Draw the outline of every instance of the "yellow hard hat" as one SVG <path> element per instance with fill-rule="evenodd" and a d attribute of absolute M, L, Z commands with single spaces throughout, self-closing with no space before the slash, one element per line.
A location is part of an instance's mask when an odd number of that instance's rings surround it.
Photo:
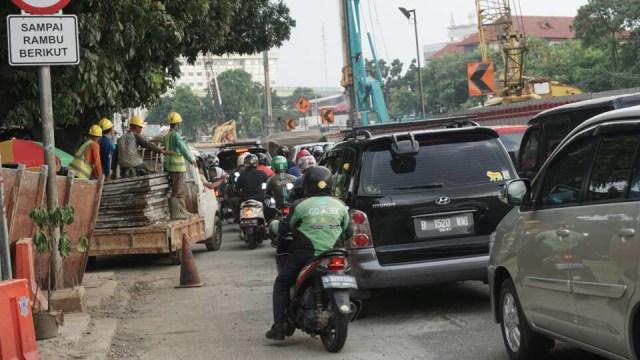
<path fill-rule="evenodd" d="M 92 125 L 89 132 L 89 135 L 99 137 L 103 136 L 102 135 L 102 130 L 99 125 Z"/>
<path fill-rule="evenodd" d="M 129 120 L 130 125 L 135 125 L 143 128 L 145 125 L 145 124 L 141 116 L 139 115 L 135 115 L 131 117 L 130 122 Z"/>
<path fill-rule="evenodd" d="M 103 131 L 105 131 L 110 129 L 113 127 L 113 123 L 107 118 L 104 118 L 100 120 L 99 125 Z"/>
<path fill-rule="evenodd" d="M 174 111 L 168 114 L 168 118 L 169 124 L 174 124 L 182 122 L 182 119 L 179 113 L 178 113 Z"/>

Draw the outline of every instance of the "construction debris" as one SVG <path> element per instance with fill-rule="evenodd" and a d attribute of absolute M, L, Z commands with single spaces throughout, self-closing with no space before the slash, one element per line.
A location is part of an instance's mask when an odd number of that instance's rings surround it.
<path fill-rule="evenodd" d="M 166 173 L 158 173 L 130 178 L 123 178 L 104 183 L 96 228 L 120 228 L 145 226 L 168 220 L 169 209 L 168 200 L 170 189 L 169 180 Z"/>

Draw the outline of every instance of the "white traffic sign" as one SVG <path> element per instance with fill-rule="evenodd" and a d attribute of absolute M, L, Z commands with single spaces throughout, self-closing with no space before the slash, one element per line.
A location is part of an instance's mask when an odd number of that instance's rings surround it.
<path fill-rule="evenodd" d="M 33 14 L 38 14 L 42 15 L 49 14 L 53 14 L 57 12 L 66 6 L 71 0 L 12 0 L 14 4 L 24 11 Z"/>
<path fill-rule="evenodd" d="M 7 19 L 8 26 L 9 64 L 15 66 L 56 65 L 71 65 L 79 63 L 79 55 L 77 21 L 77 17 L 73 15 L 45 16 L 31 16 L 9 15 Z"/>

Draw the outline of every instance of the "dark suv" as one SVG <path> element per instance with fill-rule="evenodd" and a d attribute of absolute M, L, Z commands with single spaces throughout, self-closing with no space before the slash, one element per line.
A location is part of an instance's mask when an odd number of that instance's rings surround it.
<path fill-rule="evenodd" d="M 518 172 L 521 177 L 532 179 L 537 173 L 546 159 L 571 130 L 583 122 L 592 117 L 612 110 L 619 109 L 640 105 L 640 93 L 627 95 L 621 95 L 599 98 L 572 103 L 557 107 L 541 112 L 529 120 L 527 129 L 520 144 L 516 166 Z"/>
<path fill-rule="evenodd" d="M 356 234 L 346 246 L 351 249 L 351 265 L 359 285 L 363 289 L 436 284 L 470 280 L 487 281 L 487 267 L 490 235 L 510 208 L 497 199 L 500 187 L 505 181 L 516 178 L 516 173 L 508 154 L 494 130 L 476 126 L 471 127 L 439 129 L 412 133 L 372 136 L 366 131 L 358 130 L 326 153 L 321 162 L 332 171 L 334 182 L 333 195 L 344 201 L 350 209 L 352 223 L 356 224 Z"/>
<path fill-rule="evenodd" d="M 216 154 L 219 159 L 221 168 L 226 171 L 231 171 L 237 167 L 237 158 L 243 153 L 248 152 L 254 154 L 262 153 L 266 155 L 268 160 L 268 164 L 269 166 L 271 157 L 267 149 L 261 147 L 260 141 L 249 141 L 247 142 L 241 142 L 224 144 L 219 147 Z"/>

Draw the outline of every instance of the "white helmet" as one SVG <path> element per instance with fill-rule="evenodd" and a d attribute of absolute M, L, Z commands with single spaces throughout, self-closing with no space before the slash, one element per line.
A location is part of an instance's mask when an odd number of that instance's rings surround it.
<path fill-rule="evenodd" d="M 314 157 L 310 155 L 306 156 L 304 156 L 299 159 L 298 160 L 297 164 L 300 171 L 300 172 L 304 172 L 307 169 L 311 167 L 316 166 L 316 161 Z"/>
<path fill-rule="evenodd" d="M 210 154 L 207 156 L 207 160 L 209 167 L 215 167 L 219 166 L 219 159 L 216 155 L 212 154 Z"/>
<path fill-rule="evenodd" d="M 245 152 L 238 156 L 237 161 L 237 167 L 243 166 L 245 165 L 244 162 L 245 158 L 250 154 L 249 152 Z"/>

